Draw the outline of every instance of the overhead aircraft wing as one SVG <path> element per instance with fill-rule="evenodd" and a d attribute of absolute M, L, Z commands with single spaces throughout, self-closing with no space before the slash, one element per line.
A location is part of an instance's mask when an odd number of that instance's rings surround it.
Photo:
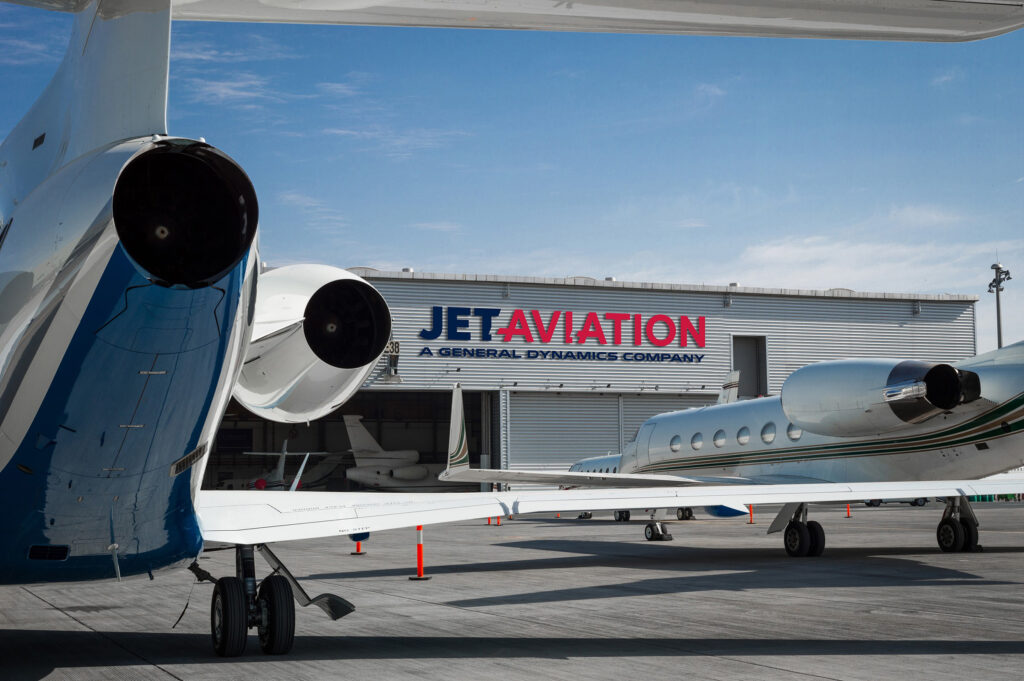
<path fill-rule="evenodd" d="M 1024 480 L 962 480 L 958 481 L 930 481 L 669 487 L 637 489 L 603 489 L 480 493 L 449 493 L 387 494 L 351 492 L 328 492 L 200 491 L 195 502 L 202 534 L 205 541 L 246 545 L 346 535 L 506 515 L 551 512 L 569 512 L 697 506 L 721 506 L 799 503 L 845 502 L 877 498 L 890 499 L 1024 493 Z"/>
<path fill-rule="evenodd" d="M 463 0 L 219 0 L 171 0 L 173 19 L 200 20 L 516 29 L 611 32 L 938 41 L 963 41 L 991 37 L 1024 26 L 1024 4 L 1018 0 L 750 0 Z M 84 6 L 82 0 L 17 0 L 22 4 L 74 12 Z M 122 15 L 148 3 L 131 3 L 120 0 L 104 0 L 101 9 L 103 17 Z"/>

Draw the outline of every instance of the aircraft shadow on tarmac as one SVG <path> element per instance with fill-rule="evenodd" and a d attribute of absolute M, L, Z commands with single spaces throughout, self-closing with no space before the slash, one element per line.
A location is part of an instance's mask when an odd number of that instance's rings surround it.
<path fill-rule="evenodd" d="M 592 636 L 567 638 L 455 637 L 425 636 L 420 637 L 354 636 L 299 636 L 287 659 L 289 663 L 320 660 L 358 661 L 371 660 L 519 659 L 620 658 L 722 656 L 736 657 L 843 656 L 891 656 L 1024 655 L 1024 641 L 1014 640 L 913 639 L 909 640 L 856 639 L 660 637 L 656 639 Z M 87 676 L 89 668 L 157 665 L 165 668 L 171 665 L 212 664 L 229 666 L 241 663 L 266 661 L 252 636 L 245 656 L 231 660 L 214 657 L 207 634 L 182 633 L 15 630 L 0 630 L 0 654 L 4 655 L 4 680 L 41 679 L 61 667 L 73 666 Z M 235 674 L 224 678 L 243 678 Z"/>

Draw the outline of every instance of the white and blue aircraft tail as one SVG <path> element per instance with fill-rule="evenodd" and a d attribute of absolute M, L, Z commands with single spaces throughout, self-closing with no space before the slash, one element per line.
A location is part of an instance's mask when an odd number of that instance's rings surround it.
<path fill-rule="evenodd" d="M 512 513 L 782 502 L 795 505 L 789 520 L 798 554 L 807 543 L 806 502 L 872 498 L 947 497 L 1022 491 L 1020 483 L 976 482 L 970 478 L 1018 465 L 1024 394 L 1020 346 L 920 375 L 902 365 L 810 369 L 784 397 L 714 407 L 693 416 L 663 415 L 648 422 L 612 477 L 577 474 L 618 484 L 625 478 L 656 485 L 648 488 L 424 495 L 200 490 L 201 481 L 222 413 L 231 395 L 257 414 L 279 422 L 308 422 L 344 404 L 372 371 L 391 334 L 390 313 L 382 297 L 359 277 L 332 267 L 307 264 L 260 272 L 257 196 L 242 167 L 205 141 L 170 137 L 165 124 L 171 18 L 188 19 L 958 41 L 997 35 L 1024 26 L 1024 7 L 1015 3 L 850 0 L 766 0 L 726 4 L 711 0 L 664 3 L 630 0 L 589 3 L 389 1 L 199 0 L 22 0 L 23 4 L 75 13 L 69 48 L 50 84 L 0 147 L 0 481 L 8 530 L 0 541 L 0 583 L 112 579 L 193 562 L 208 541 L 235 546 L 237 573 L 215 580 L 211 634 L 218 655 L 240 655 L 250 628 L 258 628 L 265 653 L 285 654 L 294 640 L 294 603 L 318 605 L 335 619 L 352 611 L 351 604 L 329 594 L 310 599 L 267 546 L 269 542 L 341 535 Z M 969 506 L 953 502 L 938 530 L 956 546 L 971 529 Z M 770 480 L 773 469 L 802 472 L 802 484 L 716 484 L 718 477 Z M 850 380 L 828 409 L 814 386 L 836 385 L 831 370 Z M 254 554 L 258 549 L 275 573 L 257 581 Z"/>

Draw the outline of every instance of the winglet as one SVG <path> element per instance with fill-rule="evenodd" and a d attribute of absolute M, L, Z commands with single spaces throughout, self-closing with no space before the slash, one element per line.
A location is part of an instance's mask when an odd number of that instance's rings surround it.
<path fill-rule="evenodd" d="M 721 387 L 718 398 L 717 404 L 726 404 L 736 402 L 738 398 L 738 391 L 740 374 L 739 370 L 734 370 L 727 375 Z"/>
<path fill-rule="evenodd" d="M 447 468 L 438 478 L 443 479 L 452 474 L 469 468 L 469 455 L 461 388 L 460 384 L 454 384 L 452 394 L 452 408 L 451 412 L 449 446 L 448 451 Z"/>

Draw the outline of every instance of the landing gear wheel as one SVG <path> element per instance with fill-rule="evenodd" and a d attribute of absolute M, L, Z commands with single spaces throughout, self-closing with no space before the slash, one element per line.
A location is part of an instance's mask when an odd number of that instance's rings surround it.
<path fill-rule="evenodd" d="M 630 511 L 628 510 L 623 510 L 625 511 L 621 511 L 621 517 L 623 522 L 628 522 L 630 519 Z"/>
<path fill-rule="evenodd" d="M 248 631 L 246 597 L 242 580 L 236 577 L 226 577 L 218 580 L 214 589 L 211 607 L 211 630 L 214 649 L 220 657 L 237 657 L 245 651 Z"/>
<path fill-rule="evenodd" d="M 795 521 L 791 521 L 784 530 L 784 546 L 787 554 L 793 557 L 804 557 L 808 555 L 811 544 L 810 534 L 807 525 L 801 522 Z"/>
<path fill-rule="evenodd" d="M 621 511 L 614 511 L 613 513 L 613 517 L 614 521 L 619 522 L 621 522 L 622 518 L 621 517 Z"/>
<path fill-rule="evenodd" d="M 961 517 L 960 523 L 964 532 L 964 542 L 961 551 L 966 552 L 974 552 L 978 550 L 979 533 L 977 527 L 965 518 Z"/>
<path fill-rule="evenodd" d="M 946 518 L 939 523 L 936 534 L 939 547 L 943 552 L 957 552 L 963 549 L 965 537 L 964 528 L 960 521 L 952 518 Z"/>
<path fill-rule="evenodd" d="M 911 503 L 912 506 L 922 507 L 927 504 L 927 498 L 915 498 Z"/>
<path fill-rule="evenodd" d="M 688 507 L 677 508 L 676 514 L 677 520 L 691 520 L 693 517 L 693 512 L 692 508 Z"/>
<path fill-rule="evenodd" d="M 646 541 L 653 541 L 660 540 L 662 536 L 656 523 L 651 522 L 645 526 L 644 534 Z"/>
<path fill-rule="evenodd" d="M 810 544 L 807 556 L 816 557 L 822 555 L 825 547 L 825 533 L 821 524 L 816 521 L 808 521 L 806 525 L 809 534 Z"/>
<path fill-rule="evenodd" d="M 592 513 L 590 512 L 583 512 L 578 515 L 578 519 L 591 519 L 592 517 Z"/>
<path fill-rule="evenodd" d="M 260 647 L 265 654 L 280 655 L 290 651 L 294 643 L 295 614 L 292 587 L 282 575 L 272 575 L 263 580 L 258 591 L 257 606 L 261 618 L 258 628 Z"/>
<path fill-rule="evenodd" d="M 871 507 L 878 507 L 881 505 L 882 501 L 879 499 L 873 499 L 864 502 L 866 506 Z"/>

